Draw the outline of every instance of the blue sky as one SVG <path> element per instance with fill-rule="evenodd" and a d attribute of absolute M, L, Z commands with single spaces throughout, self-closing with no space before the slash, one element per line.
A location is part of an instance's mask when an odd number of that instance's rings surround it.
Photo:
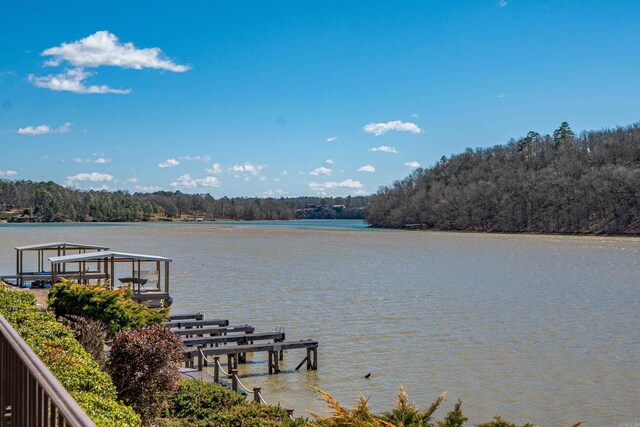
<path fill-rule="evenodd" d="M 151 7 L 148 2 L 4 2 L 0 16 L 0 179 L 50 180 L 73 187 L 154 191 L 159 189 L 226 196 L 367 195 L 409 174 L 417 165 L 426 166 L 466 148 L 502 144 L 531 130 L 549 134 L 564 120 L 576 131 L 630 124 L 640 119 L 640 2 L 493 0 L 465 1 L 394 1 L 160 2 Z"/>

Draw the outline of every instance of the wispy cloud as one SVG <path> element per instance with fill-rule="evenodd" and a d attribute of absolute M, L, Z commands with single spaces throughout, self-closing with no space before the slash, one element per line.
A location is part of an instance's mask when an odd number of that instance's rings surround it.
<path fill-rule="evenodd" d="M 116 35 L 107 31 L 97 31 L 97 32 L 77 41 L 69 43 L 63 43 L 59 46 L 44 50 L 41 55 L 52 57 L 44 64 L 48 66 L 57 66 L 66 61 L 77 67 L 89 67 L 112 66 L 135 69 L 151 68 L 183 73 L 191 68 L 189 66 L 176 64 L 170 59 L 165 57 L 161 49 L 156 47 L 139 49 L 134 46 L 132 42 L 121 43 Z"/>
<path fill-rule="evenodd" d="M 76 157 L 75 159 L 74 157 L 74 162 L 79 163 L 89 163 L 102 164 L 106 164 L 111 162 L 111 159 L 101 157 L 93 159 L 87 159 Z"/>
<path fill-rule="evenodd" d="M 11 176 L 15 176 L 19 173 L 17 171 L 13 170 L 0 170 L 0 176 L 7 176 L 7 177 Z"/>
<path fill-rule="evenodd" d="M 158 164 L 158 167 L 161 168 L 169 168 L 178 166 L 181 163 L 177 160 L 172 158 L 170 158 Z"/>
<path fill-rule="evenodd" d="M 221 164 L 216 162 L 214 163 L 213 163 L 211 168 L 205 169 L 206 172 L 210 174 L 217 175 L 219 175 L 223 173 L 223 169 Z"/>
<path fill-rule="evenodd" d="M 71 176 L 67 176 L 65 180 L 65 184 L 70 186 L 75 184 L 77 182 L 97 182 L 112 181 L 114 176 L 104 173 L 92 172 L 90 173 L 79 173 L 75 175 Z"/>
<path fill-rule="evenodd" d="M 508 5 L 507 1 L 503 0 L 499 0 L 497 4 L 500 8 L 503 8 L 507 6 Z"/>
<path fill-rule="evenodd" d="M 406 162 L 403 164 L 411 168 L 420 168 L 421 166 L 419 162 L 415 161 L 409 161 L 411 162 Z"/>
<path fill-rule="evenodd" d="M 395 147 L 387 146 L 381 146 L 377 147 L 374 147 L 369 149 L 369 151 L 374 152 L 382 152 L 392 154 L 397 154 L 398 152 L 396 148 Z"/>
<path fill-rule="evenodd" d="M 318 175 L 330 175 L 332 171 L 330 168 L 323 167 L 319 167 L 309 172 L 309 175 L 317 176 Z"/>
<path fill-rule="evenodd" d="M 186 156 L 182 156 L 178 157 L 179 160 L 192 161 L 202 161 L 207 163 L 211 161 L 211 156 L 207 155 L 202 156 L 198 155 L 193 156 L 189 155 L 184 155 Z"/>
<path fill-rule="evenodd" d="M 333 142 L 337 140 L 338 139 L 337 136 L 331 136 L 333 137 L 329 137 L 324 141 L 329 142 Z"/>
<path fill-rule="evenodd" d="M 351 179 L 348 179 L 341 182 L 330 181 L 322 182 L 323 183 L 312 182 L 307 185 L 312 191 L 322 192 L 328 189 L 347 188 L 355 189 L 356 188 L 363 188 L 363 184 L 359 181 Z"/>
<path fill-rule="evenodd" d="M 409 122 L 404 122 L 397 120 L 395 121 L 391 121 L 384 123 L 370 123 L 362 127 L 363 131 L 374 134 L 376 136 L 380 136 L 390 131 L 409 132 L 414 134 L 418 134 L 422 132 L 422 129 L 417 125 L 413 123 Z"/>
<path fill-rule="evenodd" d="M 414 118 L 416 119 L 420 117 L 419 114 L 415 113 L 414 114 L 410 114 L 412 115 L 409 117 Z"/>
<path fill-rule="evenodd" d="M 147 193 L 152 193 L 163 190 L 162 189 L 162 187 L 156 186 L 142 186 L 136 185 L 135 187 L 137 191 Z"/>
<path fill-rule="evenodd" d="M 32 136 L 41 135 L 49 133 L 65 133 L 69 132 L 71 128 L 71 122 L 67 122 L 57 128 L 51 128 L 47 125 L 29 126 L 23 128 L 19 128 L 17 133 L 23 135 L 27 135 Z"/>
<path fill-rule="evenodd" d="M 325 163 L 330 165 L 334 163 L 335 162 L 331 159 L 327 159 L 324 161 Z"/>
<path fill-rule="evenodd" d="M 124 184 L 136 184 L 138 183 L 138 179 L 137 177 L 133 177 L 124 181 Z"/>
<path fill-rule="evenodd" d="M 127 94 L 131 92 L 131 89 L 113 89 L 106 85 L 95 85 L 87 86 L 82 82 L 95 73 L 85 71 L 81 68 L 69 69 L 60 74 L 50 74 L 46 76 L 39 77 L 32 74 L 28 75 L 28 80 L 37 87 L 44 88 L 56 91 L 66 91 L 83 94 L 104 94 L 108 93 L 121 94 Z"/>
<path fill-rule="evenodd" d="M 212 176 L 208 176 L 204 178 L 196 179 L 192 178 L 189 173 L 181 176 L 169 185 L 173 188 L 186 188 L 209 187 L 218 187 L 222 184 L 218 178 Z"/>
<path fill-rule="evenodd" d="M 277 197 L 283 197 L 285 196 L 289 193 L 281 189 L 271 190 L 273 189 L 269 189 L 259 194 L 260 197 L 270 198 Z"/>
<path fill-rule="evenodd" d="M 375 167 L 371 165 L 364 165 L 358 169 L 358 172 L 365 172 L 372 173 L 376 171 Z"/>
<path fill-rule="evenodd" d="M 69 69 L 60 74 L 50 74 L 46 76 L 39 77 L 32 74 L 28 75 L 28 80 L 37 87 L 44 88 L 56 91 L 66 91 L 83 94 L 104 94 L 108 93 L 121 94 L 127 94 L 132 91 L 129 89 L 113 89 L 106 85 L 95 85 L 87 86 L 82 82 L 95 73 L 88 72 L 81 68 Z"/>

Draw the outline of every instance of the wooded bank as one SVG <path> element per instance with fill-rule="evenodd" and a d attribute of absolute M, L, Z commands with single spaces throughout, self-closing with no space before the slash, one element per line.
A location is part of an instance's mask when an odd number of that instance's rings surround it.
<path fill-rule="evenodd" d="M 533 131 L 521 138 L 489 148 L 468 149 L 463 153 L 442 158 L 434 167 L 417 170 L 407 177 L 381 189 L 370 198 L 366 220 L 375 227 L 403 228 L 410 224 L 425 229 L 478 231 L 632 235 L 640 234 L 640 122 L 628 126 L 574 134 L 567 123 L 563 123 L 552 135 L 541 135 Z"/>

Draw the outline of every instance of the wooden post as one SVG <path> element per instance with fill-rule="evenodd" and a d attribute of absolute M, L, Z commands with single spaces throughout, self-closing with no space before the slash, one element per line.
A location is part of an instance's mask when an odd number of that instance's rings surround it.
<path fill-rule="evenodd" d="M 307 348 L 307 364 L 306 366 L 307 370 L 311 370 L 312 363 L 311 362 L 311 349 L 309 348 Z"/>
<path fill-rule="evenodd" d="M 233 357 L 233 368 L 237 370 L 238 366 L 238 360 L 239 354 L 235 354 L 231 357 Z"/>
<path fill-rule="evenodd" d="M 261 388 L 257 388 L 255 387 L 253 388 L 254 400 L 255 402 L 260 404 L 261 402 L 260 396 L 260 392 Z"/>
<path fill-rule="evenodd" d="M 238 371 L 234 369 L 235 370 L 231 370 L 229 374 L 229 379 L 231 380 L 232 386 L 232 390 L 235 392 L 239 391 L 238 390 L 238 380 L 237 373 Z"/>
<path fill-rule="evenodd" d="M 317 351 L 317 347 L 313 349 L 313 354 L 314 358 L 313 363 L 313 370 L 317 370 L 318 364 Z"/>
<path fill-rule="evenodd" d="M 285 409 L 287 413 L 290 418 L 293 418 L 293 414 L 294 410 L 292 409 Z"/>
<path fill-rule="evenodd" d="M 201 349 L 202 351 L 202 345 L 200 345 L 196 348 L 198 348 L 198 371 L 202 371 L 203 369 L 203 355 Z"/>
<path fill-rule="evenodd" d="M 273 363 L 272 361 L 273 357 L 273 353 L 270 349 L 268 352 L 268 362 L 269 374 L 272 374 L 273 372 Z"/>
<path fill-rule="evenodd" d="M 216 356 L 214 358 L 214 381 L 217 383 L 219 383 L 219 358 L 220 357 Z"/>
<path fill-rule="evenodd" d="M 279 364 L 278 351 L 274 352 L 274 366 L 275 364 L 274 370 L 276 374 L 280 372 L 279 368 Z"/>

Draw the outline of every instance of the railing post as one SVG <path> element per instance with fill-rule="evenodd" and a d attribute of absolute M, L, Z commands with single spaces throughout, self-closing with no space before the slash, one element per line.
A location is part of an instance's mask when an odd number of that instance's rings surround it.
<path fill-rule="evenodd" d="M 219 356 L 215 356 L 214 359 L 214 381 L 215 383 L 219 383 Z"/>
<path fill-rule="evenodd" d="M 198 371 L 202 371 L 203 369 L 203 355 L 202 350 L 203 346 L 202 345 L 198 345 Z"/>
<path fill-rule="evenodd" d="M 261 388 L 257 387 L 255 387 L 253 388 L 254 400 L 255 402 L 261 404 L 260 393 Z"/>
<path fill-rule="evenodd" d="M 232 388 L 233 391 L 236 392 L 238 391 L 238 382 L 237 373 L 238 371 L 234 369 L 229 372 L 229 379 L 231 380 Z"/>

